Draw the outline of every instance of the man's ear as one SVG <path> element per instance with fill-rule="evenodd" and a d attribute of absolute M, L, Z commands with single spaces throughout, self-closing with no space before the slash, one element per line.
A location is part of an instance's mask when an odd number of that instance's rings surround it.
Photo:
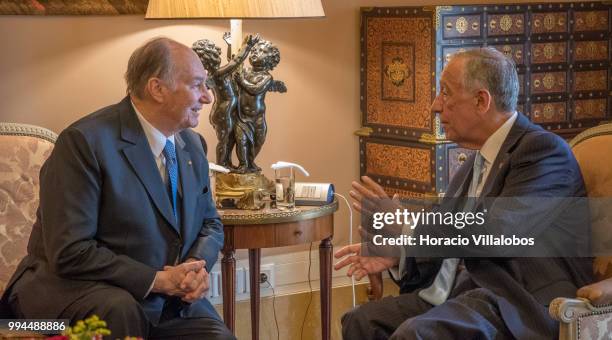
<path fill-rule="evenodd" d="M 154 101 L 161 103 L 164 101 L 166 88 L 163 82 L 159 78 L 153 77 L 148 80 L 145 88 L 147 92 Z"/>
<path fill-rule="evenodd" d="M 476 102 L 477 110 L 477 112 L 481 115 L 483 115 L 487 113 L 491 107 L 491 105 L 494 105 L 493 99 L 489 91 L 485 89 L 479 89 L 476 95 L 477 104 Z"/>

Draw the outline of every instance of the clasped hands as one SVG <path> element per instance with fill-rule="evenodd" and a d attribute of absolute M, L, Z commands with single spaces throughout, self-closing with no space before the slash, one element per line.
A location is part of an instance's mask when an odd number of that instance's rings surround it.
<path fill-rule="evenodd" d="M 356 280 L 360 280 L 367 275 L 378 273 L 398 265 L 400 259 L 396 257 L 368 256 L 364 256 L 362 252 L 362 243 L 355 243 L 341 248 L 333 255 L 338 259 L 343 258 L 335 264 L 334 269 L 339 270 L 349 265 L 347 276 L 354 276 Z M 361 176 L 362 183 L 352 181 L 352 189 L 349 194 L 353 200 L 353 208 L 360 213 L 370 216 L 377 211 L 392 211 L 401 207 L 395 194 L 391 200 L 383 188 L 367 176 Z M 369 231 L 360 227 L 360 232 L 363 238 L 368 236 Z"/>
<path fill-rule="evenodd" d="M 196 301 L 204 297 L 206 292 L 209 288 L 209 274 L 205 267 L 206 261 L 193 259 L 189 259 L 185 262 L 174 266 L 164 266 L 163 271 L 158 271 L 156 275 L 153 287 L 152 292 L 181 297 L 184 302 L 191 303 Z"/>

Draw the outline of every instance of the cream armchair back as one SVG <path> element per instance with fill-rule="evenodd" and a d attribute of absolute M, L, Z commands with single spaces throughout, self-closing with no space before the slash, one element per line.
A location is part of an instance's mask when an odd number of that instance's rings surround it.
<path fill-rule="evenodd" d="M 57 135 L 51 131 L 40 127 L 25 124 L 5 123 L 0 123 L 0 294 L 1 296 L 10 277 L 14 272 L 20 260 L 25 256 L 28 241 L 32 226 L 35 221 L 39 198 L 39 174 L 41 167 L 52 151 Z"/>
<path fill-rule="evenodd" d="M 604 124 L 589 129 L 575 137 L 570 143 L 581 170 L 589 197 L 601 197 L 612 198 L 612 124 Z M 560 322 L 560 339 L 566 340 L 608 339 L 612 338 L 612 305 L 594 306 L 587 299 L 576 299 L 558 298 L 552 301 L 549 309 L 551 316 Z M 591 209 L 592 226 L 594 233 L 592 238 L 605 241 L 612 249 L 612 210 L 606 209 L 606 205 L 592 204 Z M 597 257 L 594 261 L 594 274 L 599 281 L 612 277 L 612 257 Z"/>

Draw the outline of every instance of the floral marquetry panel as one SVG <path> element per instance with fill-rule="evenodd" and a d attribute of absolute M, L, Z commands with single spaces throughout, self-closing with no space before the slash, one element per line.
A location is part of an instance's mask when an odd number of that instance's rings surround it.
<path fill-rule="evenodd" d="M 567 106 L 566 102 L 552 102 L 548 103 L 540 103 L 532 104 L 531 114 L 531 118 L 533 122 L 538 123 L 544 123 L 565 122 L 567 119 Z"/>
<path fill-rule="evenodd" d="M 567 83 L 566 80 L 566 72 L 547 72 L 545 73 L 533 73 L 531 77 L 531 91 L 533 94 L 546 93 L 550 93 L 565 92 Z"/>
<path fill-rule="evenodd" d="M 607 107 L 607 103 L 606 99 L 591 99 L 587 100 L 574 100 L 574 118 L 578 120 L 587 119 L 600 119 L 606 117 Z"/>
<path fill-rule="evenodd" d="M 444 33 L 443 34 L 445 38 L 454 38 L 477 37 L 481 37 L 481 26 L 482 28 L 481 19 L 481 15 L 467 15 L 465 16 L 445 16 L 443 20 Z"/>
<path fill-rule="evenodd" d="M 608 60 L 608 40 L 602 41 L 576 41 L 574 49 L 574 60 L 577 61 Z"/>
<path fill-rule="evenodd" d="M 567 54 L 568 50 L 567 46 L 567 42 L 557 42 L 553 43 L 547 42 L 549 43 L 536 43 L 532 44 L 531 51 L 531 64 L 556 63 L 563 63 L 567 62 Z"/>
<path fill-rule="evenodd" d="M 488 34 L 492 36 L 505 35 L 510 35 L 525 34 L 525 29 L 526 23 L 524 14 L 492 14 L 488 16 Z"/>
<path fill-rule="evenodd" d="M 413 75 L 415 71 L 414 46 L 409 43 L 383 43 L 382 59 L 383 71 L 380 73 L 382 86 L 381 95 L 383 101 L 396 100 L 410 102 L 414 102 L 415 98 L 415 78 Z"/>
<path fill-rule="evenodd" d="M 608 10 L 603 10 L 601 11 L 576 11 L 574 14 L 574 26 L 573 28 L 574 32 L 595 31 L 607 31 L 609 27 L 608 24 Z"/>
<path fill-rule="evenodd" d="M 407 135 L 418 139 L 423 133 L 434 133 L 434 117 L 429 109 L 435 94 L 435 73 L 433 49 L 433 11 L 415 11 L 376 9 L 363 9 L 362 14 L 362 68 L 361 105 L 364 125 L 394 130 L 399 129 Z"/>
<path fill-rule="evenodd" d="M 398 140 L 389 138 L 367 137 L 360 137 L 360 174 L 369 176 L 382 185 L 387 187 L 430 196 L 444 193 L 451 177 L 469 156 L 470 150 L 458 149 L 456 144 L 450 143 L 442 143 L 436 144 Z"/>
<path fill-rule="evenodd" d="M 549 33 L 560 33 L 568 31 L 568 12 L 550 12 L 548 13 L 533 13 L 531 21 L 531 30 L 532 34 Z"/>
<path fill-rule="evenodd" d="M 608 70 L 596 70 L 594 71 L 578 71 L 574 73 L 574 91 L 606 91 L 608 87 Z"/>
<path fill-rule="evenodd" d="M 368 158 L 366 164 L 367 173 L 390 177 L 397 177 L 401 179 L 427 183 L 431 181 L 431 151 L 427 149 L 395 145 L 389 145 L 374 143 L 366 143 L 366 151 Z"/>

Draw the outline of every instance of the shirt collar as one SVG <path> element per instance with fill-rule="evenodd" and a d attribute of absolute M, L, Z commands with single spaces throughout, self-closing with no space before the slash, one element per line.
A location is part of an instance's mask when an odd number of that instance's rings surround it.
<path fill-rule="evenodd" d="M 144 117 L 138 110 L 132 100 L 131 102 L 132 106 L 143 129 L 153 154 L 155 157 L 159 157 L 161 153 L 162 153 L 166 143 L 166 140 L 170 140 L 174 145 L 174 135 L 167 137 L 150 123 Z"/>
<path fill-rule="evenodd" d="M 493 163 L 513 125 L 517 118 L 517 114 L 515 110 L 512 116 L 503 123 L 485 142 L 481 148 L 480 152 L 484 159 L 488 164 L 493 164 Z"/>

